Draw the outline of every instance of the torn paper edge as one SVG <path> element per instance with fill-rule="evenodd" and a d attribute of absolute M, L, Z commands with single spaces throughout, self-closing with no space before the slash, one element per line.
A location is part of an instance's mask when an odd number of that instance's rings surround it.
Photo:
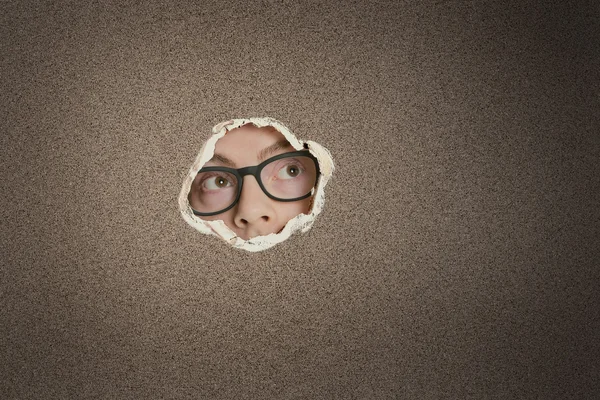
<path fill-rule="evenodd" d="M 212 128 L 213 134 L 202 147 L 185 179 L 178 199 L 180 212 L 184 220 L 195 229 L 204 234 L 217 236 L 236 248 L 252 252 L 264 251 L 286 240 L 294 233 L 298 231 L 305 233 L 311 228 L 316 218 L 321 212 L 324 206 L 325 198 L 324 189 L 335 169 L 330 152 L 324 147 L 313 141 L 300 142 L 285 125 L 272 118 L 264 117 L 259 118 L 233 119 L 219 123 Z M 284 136 L 296 150 L 303 150 L 306 142 L 309 152 L 315 156 L 319 162 L 320 174 L 316 189 L 313 189 L 313 202 L 309 214 L 302 213 L 288 221 L 281 232 L 252 238 L 248 240 L 240 239 L 222 220 L 206 221 L 194 215 L 188 200 L 188 194 L 194 179 L 202 166 L 212 158 L 217 141 L 229 131 L 251 123 L 258 127 L 272 126 L 284 135 Z"/>

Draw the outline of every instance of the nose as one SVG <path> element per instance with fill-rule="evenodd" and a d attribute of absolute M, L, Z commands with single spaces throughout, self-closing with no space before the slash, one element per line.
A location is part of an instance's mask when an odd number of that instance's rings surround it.
<path fill-rule="evenodd" d="M 276 214 L 272 204 L 273 202 L 262 190 L 256 179 L 252 176 L 244 176 L 242 191 L 239 201 L 237 205 L 234 217 L 234 222 L 237 227 L 245 231 L 247 237 L 251 237 L 270 234 L 276 223 Z"/>

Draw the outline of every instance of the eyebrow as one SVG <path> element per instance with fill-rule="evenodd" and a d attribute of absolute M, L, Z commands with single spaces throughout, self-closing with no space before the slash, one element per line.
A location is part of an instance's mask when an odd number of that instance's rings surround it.
<path fill-rule="evenodd" d="M 257 153 L 257 157 L 260 163 L 270 157 L 273 153 L 283 150 L 293 146 L 286 140 L 281 140 L 261 150 Z M 235 162 L 228 158 L 220 154 L 215 153 L 209 162 L 217 162 L 230 167 L 235 168 Z"/>

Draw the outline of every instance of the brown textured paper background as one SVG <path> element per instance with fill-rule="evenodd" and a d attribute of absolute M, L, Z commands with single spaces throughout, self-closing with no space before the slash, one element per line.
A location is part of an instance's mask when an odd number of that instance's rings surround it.
<path fill-rule="evenodd" d="M 599 7 L 594 1 L 579 7 L 547 3 L 513 6 L 492 2 L 298 2 L 274 0 L 248 3 L 240 1 L 198 2 L 4 2 L 0 3 L 2 220 L 0 287 L 0 397 L 4 399 L 45 398 L 303 398 L 344 399 L 587 398 L 598 392 L 599 174 Z M 238 252 L 219 239 L 195 232 L 180 216 L 176 199 L 186 173 L 214 124 L 234 117 L 269 116 L 284 122 L 300 139 L 317 141 L 331 151 L 337 169 L 327 187 L 324 210 L 310 230 L 262 253 Z"/>

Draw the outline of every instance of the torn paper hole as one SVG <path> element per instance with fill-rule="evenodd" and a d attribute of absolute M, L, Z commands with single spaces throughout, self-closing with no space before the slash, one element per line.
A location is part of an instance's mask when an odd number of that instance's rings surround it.
<path fill-rule="evenodd" d="M 306 233 L 312 226 L 316 217 L 321 213 L 325 200 L 324 189 L 335 168 L 330 152 L 322 146 L 315 142 L 309 141 L 304 142 L 296 138 L 281 122 L 268 117 L 262 118 L 233 119 L 215 125 L 212 130 L 213 134 L 202 147 L 183 183 L 179 198 L 179 206 L 181 214 L 186 222 L 201 233 L 217 236 L 226 241 L 233 247 L 253 252 L 265 250 L 288 239 L 294 233 L 299 232 Z M 283 135 L 295 150 L 307 149 L 318 161 L 319 172 L 316 186 L 311 190 L 310 205 L 308 211 L 302 212 L 289 220 L 280 232 L 259 236 L 252 237 L 247 240 L 237 236 L 235 232 L 228 227 L 226 223 L 217 216 L 209 218 L 195 215 L 192 209 L 188 196 L 199 171 L 214 155 L 217 141 L 233 130 L 248 124 L 251 124 L 258 128 L 270 126 Z"/>

